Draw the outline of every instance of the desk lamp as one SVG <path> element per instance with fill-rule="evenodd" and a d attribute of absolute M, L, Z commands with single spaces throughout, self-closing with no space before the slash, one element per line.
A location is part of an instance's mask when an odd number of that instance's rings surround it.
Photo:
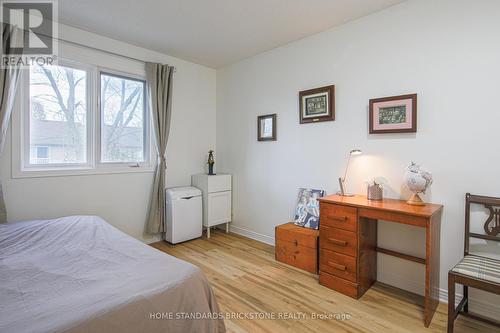
<path fill-rule="evenodd" d="M 362 154 L 362 151 L 359 149 L 354 149 L 350 151 L 349 154 L 345 171 L 344 176 L 345 177 L 341 178 L 338 179 L 340 187 L 340 191 L 338 194 L 342 196 L 354 196 L 354 194 L 349 194 L 345 192 L 345 182 L 348 171 L 349 163 L 352 155 L 353 156 L 354 156 Z"/>

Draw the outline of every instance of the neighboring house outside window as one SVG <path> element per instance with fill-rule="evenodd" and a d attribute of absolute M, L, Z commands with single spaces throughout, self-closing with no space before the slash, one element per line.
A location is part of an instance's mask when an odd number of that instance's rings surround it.
<path fill-rule="evenodd" d="M 67 61 L 59 59 L 59 65 L 47 66 L 32 65 L 27 73 L 23 74 L 23 89 L 24 111 L 20 121 L 22 144 L 19 164 L 21 173 L 53 172 L 56 176 L 58 171 L 64 171 L 66 175 L 72 170 L 77 173 L 87 170 L 112 170 L 120 167 L 124 171 L 131 167 L 138 172 L 138 168 L 151 169 L 150 127 L 146 104 L 146 85 L 144 80 L 135 76 L 101 69 L 95 66 Z"/>
<path fill-rule="evenodd" d="M 33 164 L 45 164 L 49 162 L 49 147 L 47 146 L 39 146 L 35 145 L 32 150 L 32 153 L 30 157 L 32 165 Z"/>

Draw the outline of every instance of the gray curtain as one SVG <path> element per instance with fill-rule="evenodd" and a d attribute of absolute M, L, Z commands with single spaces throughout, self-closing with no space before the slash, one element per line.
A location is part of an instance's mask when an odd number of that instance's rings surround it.
<path fill-rule="evenodd" d="M 1 158 L 9 125 L 17 87 L 19 82 L 20 70 L 19 66 L 0 67 L 0 150 L 0 158 Z M 21 41 L 22 31 L 16 27 L 3 23 L 2 24 L 2 55 L 6 55 L 10 54 L 10 46 L 15 39 L 14 45 L 19 45 L 19 41 Z M 0 182 L 0 223 L 7 223 L 7 213 L 5 205 L 1 181 Z"/>
<path fill-rule="evenodd" d="M 164 224 L 165 220 L 165 192 L 164 194 L 166 163 L 165 156 L 170 127 L 172 92 L 172 79 L 174 68 L 167 65 L 152 63 L 146 63 L 146 76 L 152 121 L 153 136 L 158 156 L 158 161 L 156 165 L 147 221 L 146 230 L 149 234 L 156 234 L 165 232 Z"/>

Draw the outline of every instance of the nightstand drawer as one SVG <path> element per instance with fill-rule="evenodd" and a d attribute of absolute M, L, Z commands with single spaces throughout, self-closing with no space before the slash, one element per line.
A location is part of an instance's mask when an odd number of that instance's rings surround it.
<path fill-rule="evenodd" d="M 320 203 L 320 216 L 321 218 L 320 223 L 323 225 L 351 231 L 353 232 L 357 232 L 357 209 L 353 207 L 323 203 Z"/>
<path fill-rule="evenodd" d="M 357 257 L 357 237 L 356 233 L 340 229 L 329 227 L 322 225 L 320 228 L 320 249 L 326 249 L 348 255 L 353 257 Z"/>
<path fill-rule="evenodd" d="M 318 231 L 297 226 L 291 223 L 276 227 L 275 234 L 276 242 L 284 241 L 292 243 L 296 245 L 311 248 L 317 249 Z"/>
<path fill-rule="evenodd" d="M 207 192 L 210 193 L 226 191 L 230 191 L 231 189 L 231 176 L 222 174 L 221 175 L 217 175 L 209 176 L 207 179 L 208 184 L 207 185 Z"/>
<path fill-rule="evenodd" d="M 353 282 L 357 282 L 356 263 L 356 258 L 349 256 L 333 252 L 325 249 L 320 249 L 320 271 L 325 272 L 342 278 Z"/>
<path fill-rule="evenodd" d="M 304 270 L 312 273 L 317 274 L 317 265 L 318 261 L 317 256 L 317 249 L 294 244 L 290 242 L 284 241 L 277 241 L 275 249 L 275 254 L 276 260 Z"/>

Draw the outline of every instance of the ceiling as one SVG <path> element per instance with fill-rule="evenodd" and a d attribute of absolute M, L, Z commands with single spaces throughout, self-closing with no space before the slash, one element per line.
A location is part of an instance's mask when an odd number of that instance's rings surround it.
<path fill-rule="evenodd" d="M 59 19 L 62 23 L 200 64 L 215 68 L 219 68 L 257 54 L 355 19 L 404 1 L 405 0 L 64 0 L 59 2 Z"/>

